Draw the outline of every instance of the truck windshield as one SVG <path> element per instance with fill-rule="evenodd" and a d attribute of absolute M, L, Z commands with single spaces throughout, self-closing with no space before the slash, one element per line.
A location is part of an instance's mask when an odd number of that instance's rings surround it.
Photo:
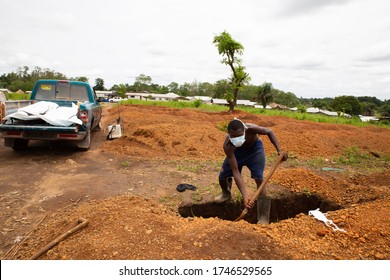
<path fill-rule="evenodd" d="M 89 101 L 89 97 L 88 92 L 86 87 L 82 85 L 76 85 L 68 83 L 61 83 L 57 84 L 40 84 L 36 93 L 35 100 L 74 100 L 82 102 L 83 101 Z"/>

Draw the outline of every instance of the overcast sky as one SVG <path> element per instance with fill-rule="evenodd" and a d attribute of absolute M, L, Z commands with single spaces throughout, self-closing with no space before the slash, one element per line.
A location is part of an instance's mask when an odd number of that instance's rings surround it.
<path fill-rule="evenodd" d="M 153 82 L 162 85 L 167 85 L 172 82 L 213 82 L 230 77 L 229 67 L 220 63 L 221 57 L 212 41 L 214 36 L 226 31 L 244 46 L 243 63 L 251 78 L 251 84 L 259 85 L 266 81 L 273 83 L 274 87 L 287 92 L 292 92 L 298 97 L 333 97 L 342 95 L 375 96 L 380 99 L 390 99 L 390 1 L 386 0 L 173 0 L 65 0 L 0 0 L 0 74 L 11 72 L 22 66 L 48 68 L 62 73 L 70 77 L 87 76 L 92 85 L 97 77 L 104 79 L 106 87 L 121 83 L 133 84 L 136 77 L 143 73 L 151 77 Z"/>

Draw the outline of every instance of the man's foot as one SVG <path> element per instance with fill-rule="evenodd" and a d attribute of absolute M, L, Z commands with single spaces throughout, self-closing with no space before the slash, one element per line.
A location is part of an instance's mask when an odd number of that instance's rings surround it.
<path fill-rule="evenodd" d="M 223 193 L 222 194 L 214 198 L 214 202 L 217 203 L 222 203 L 230 199 L 231 199 L 231 194 Z"/>
<path fill-rule="evenodd" d="M 258 224 L 269 225 L 270 224 L 269 220 L 265 217 L 263 217 L 259 219 L 257 223 Z"/>

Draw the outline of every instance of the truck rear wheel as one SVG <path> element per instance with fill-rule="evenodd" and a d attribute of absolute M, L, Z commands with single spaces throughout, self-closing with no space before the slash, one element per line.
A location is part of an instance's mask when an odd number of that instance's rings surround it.
<path fill-rule="evenodd" d="M 92 131 L 95 132 L 101 131 L 101 121 L 99 121 L 97 125 Z M 92 123 L 94 122 L 93 120 Z"/>
<path fill-rule="evenodd" d="M 29 140 L 27 139 L 14 139 L 12 146 L 13 149 L 17 151 L 26 150 L 28 147 Z"/>
<path fill-rule="evenodd" d="M 85 138 L 79 142 L 77 146 L 78 148 L 79 149 L 83 151 L 88 151 L 90 149 L 91 141 L 91 130 L 89 129 L 85 132 L 87 132 Z"/>

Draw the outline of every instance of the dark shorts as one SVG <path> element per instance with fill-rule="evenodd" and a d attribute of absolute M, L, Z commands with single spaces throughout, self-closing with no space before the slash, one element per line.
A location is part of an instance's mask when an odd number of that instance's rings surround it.
<path fill-rule="evenodd" d="M 242 167 L 247 166 L 251 173 L 251 178 L 258 179 L 262 180 L 265 166 L 265 155 L 264 151 L 263 144 L 260 139 L 249 149 L 241 148 L 236 148 L 235 152 L 235 156 L 237 161 L 238 167 L 240 174 L 242 171 Z M 219 179 L 222 179 L 233 176 L 231 168 L 227 158 L 225 158 L 219 175 Z"/>

